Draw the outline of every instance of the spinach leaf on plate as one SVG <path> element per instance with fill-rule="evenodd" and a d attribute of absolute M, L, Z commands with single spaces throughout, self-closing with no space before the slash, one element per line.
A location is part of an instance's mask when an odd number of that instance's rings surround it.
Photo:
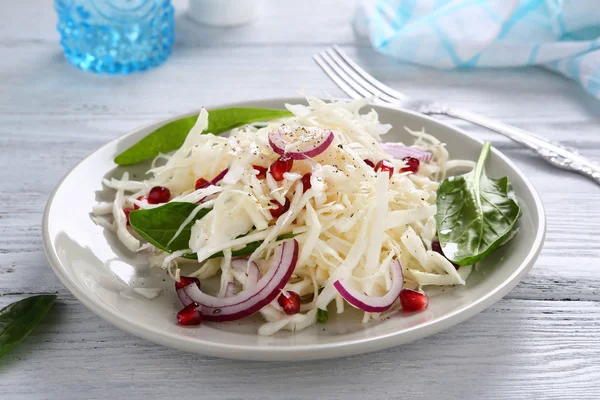
<path fill-rule="evenodd" d="M 328 314 L 328 310 L 326 309 L 319 309 L 321 308 L 317 309 L 317 318 L 316 316 L 317 323 L 324 324 L 328 323 L 329 316 Z M 323 288 L 318 289 L 318 295 L 319 293 L 320 295 L 323 290 Z"/>
<path fill-rule="evenodd" d="M 154 246 L 170 253 L 189 248 L 189 242 L 191 235 L 191 229 L 195 222 L 201 219 L 210 212 L 212 208 L 201 209 L 190 221 L 176 238 L 171 240 L 180 227 L 196 208 L 199 204 L 180 202 L 171 202 L 155 208 L 143 210 L 135 210 L 130 213 L 129 218 L 131 227 L 141 236 Z M 232 251 L 232 257 L 241 257 L 249 255 L 261 245 L 263 241 L 256 241 L 247 244 L 244 248 Z M 278 235 L 277 240 L 281 240 L 295 237 L 297 234 L 289 233 Z M 197 259 L 196 254 L 187 254 L 182 257 L 190 259 Z M 224 256 L 222 252 L 218 252 L 209 258 L 215 258 Z"/>
<path fill-rule="evenodd" d="M 0 357 L 6 354 L 15 346 L 27 337 L 31 332 L 39 323 L 51 308 L 56 298 L 56 295 L 37 295 L 13 303 L 0 310 Z"/>
<path fill-rule="evenodd" d="M 244 257 L 252 254 L 264 241 L 260 240 L 258 241 L 250 242 L 244 247 L 240 249 L 232 251 L 232 257 Z M 293 233 L 286 233 L 278 236 L 276 239 L 278 241 L 292 238 L 298 235 Z M 223 257 L 223 251 L 216 253 L 209 257 L 209 259 Z M 196 258 L 196 254 L 189 255 L 185 255 L 184 257 L 194 259 Z"/>
<path fill-rule="evenodd" d="M 317 318 L 317 323 L 324 324 L 328 323 L 328 310 L 318 309 L 317 310 L 317 315 L 316 320 Z"/>
<path fill-rule="evenodd" d="M 189 242 L 191 234 L 191 229 L 196 220 L 203 218 L 213 208 L 208 208 L 200 209 L 194 218 L 187 224 L 179 235 L 174 240 L 173 238 L 180 227 L 190 215 L 198 206 L 198 204 L 182 202 L 171 202 L 155 208 L 143 210 L 135 210 L 130 213 L 129 218 L 131 227 L 141 236 L 156 247 L 168 252 L 172 252 L 189 248 Z"/>
<path fill-rule="evenodd" d="M 490 152 L 491 144 L 486 141 L 474 170 L 466 174 L 448 178 L 441 183 L 437 192 L 437 212 L 436 217 L 438 237 L 444 253 L 448 259 L 459 265 L 471 265 L 482 259 L 513 236 L 516 224 L 521 214 L 521 209 L 508 178 L 492 179 L 485 174 L 485 162 Z"/>
<path fill-rule="evenodd" d="M 176 150 L 184 143 L 185 139 L 197 120 L 198 113 L 169 123 L 157 129 L 114 158 L 114 163 L 121 165 L 132 165 L 153 158 L 160 153 L 166 153 Z M 217 135 L 237 127 L 253 123 L 288 117 L 294 115 L 286 110 L 258 108 L 226 108 L 222 109 L 209 110 L 208 127 L 205 132 Z"/>

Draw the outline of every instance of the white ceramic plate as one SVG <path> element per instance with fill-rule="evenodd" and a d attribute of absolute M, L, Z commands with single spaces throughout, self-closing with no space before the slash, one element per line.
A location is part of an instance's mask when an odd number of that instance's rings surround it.
<path fill-rule="evenodd" d="M 175 323 L 175 314 L 181 307 L 174 291 L 173 284 L 160 270 L 148 270 L 144 257 L 133 255 L 116 240 L 113 234 L 94 224 L 90 218 L 90 210 L 97 201 L 111 199 L 112 192 L 104 189 L 101 183 L 103 177 L 122 174 L 125 169 L 141 175 L 147 166 L 117 167 L 112 161 L 113 157 L 168 121 L 159 122 L 136 130 L 105 145 L 84 160 L 63 179 L 50 197 L 43 220 L 43 235 L 47 256 L 56 274 L 65 286 L 87 307 L 101 317 L 124 330 L 154 342 L 192 352 L 221 357 L 258 360 L 294 360 L 328 358 L 368 352 L 402 344 L 433 334 L 463 321 L 486 308 L 508 293 L 532 267 L 541 249 L 545 234 L 545 217 L 542 204 L 533 186 L 510 160 L 494 149 L 487 163 L 487 171 L 493 178 L 508 175 L 524 209 L 518 236 L 479 264 L 479 270 L 470 276 L 466 286 L 447 290 L 432 297 L 429 308 L 424 312 L 407 316 L 398 313 L 385 321 L 362 324 L 360 312 L 352 312 L 338 316 L 331 312 L 330 322 L 296 333 L 282 332 L 270 337 L 260 337 L 255 333 L 260 320 L 252 318 L 230 323 L 207 323 L 195 328 L 182 328 Z M 393 124 L 394 130 L 384 137 L 388 141 L 409 140 L 402 126 L 417 130 L 423 128 L 445 142 L 452 158 L 476 159 L 483 144 L 459 130 L 418 114 L 375 106 L 382 122 Z M 304 103 L 302 98 L 243 102 L 225 106 L 283 108 L 284 103 Z M 132 288 L 157 288 L 165 288 L 157 299 L 149 300 L 133 292 Z"/>

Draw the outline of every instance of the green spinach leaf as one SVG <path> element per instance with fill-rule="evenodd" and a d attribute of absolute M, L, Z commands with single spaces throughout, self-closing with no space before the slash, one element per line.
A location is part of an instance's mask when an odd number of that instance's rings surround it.
<path fill-rule="evenodd" d="M 130 213 L 129 218 L 131 227 L 141 236 L 153 245 L 168 252 L 172 252 L 188 248 L 191 234 L 191 229 L 196 220 L 203 218 L 212 208 L 208 208 L 200 209 L 193 219 L 187 224 L 179 235 L 173 240 L 174 235 L 189 216 L 199 204 L 182 202 L 172 202 L 156 208 L 143 210 L 135 210 Z"/>
<path fill-rule="evenodd" d="M 328 323 L 328 318 L 329 318 L 327 309 L 319 309 L 321 308 L 317 309 L 317 318 L 316 316 L 317 323 L 325 324 Z M 323 290 L 323 288 L 320 288 L 318 292 L 320 295 Z"/>
<path fill-rule="evenodd" d="M 156 208 L 143 210 L 135 210 L 130 213 L 129 218 L 131 227 L 141 236 L 154 246 L 170 253 L 188 248 L 191 235 L 191 229 L 194 223 L 210 212 L 211 208 L 201 209 L 174 240 L 171 240 L 177 231 L 198 205 L 194 203 L 176 202 L 172 202 Z M 249 255 L 257 249 L 262 243 L 262 241 L 256 241 L 247 244 L 245 247 L 232 252 L 232 257 L 243 257 Z M 281 240 L 295 237 L 297 234 L 289 233 L 278 235 L 277 240 Z M 197 258 L 196 253 L 183 255 L 184 258 L 193 259 Z M 219 252 L 209 258 L 223 257 L 223 253 Z"/>
<path fill-rule="evenodd" d="M 232 257 L 244 257 L 250 255 L 264 242 L 261 240 L 258 241 L 250 242 L 244 247 L 240 249 L 232 251 Z M 287 233 L 279 235 L 276 239 L 277 241 L 292 238 L 298 235 L 293 233 Z M 209 257 L 209 259 L 223 257 L 223 251 L 216 253 Z M 194 259 L 196 258 L 196 254 L 192 254 L 186 255 L 183 257 Z"/>
<path fill-rule="evenodd" d="M 475 169 L 467 174 L 448 178 L 441 183 L 437 192 L 437 211 L 436 218 L 438 235 L 444 254 L 453 262 L 459 265 L 471 265 L 484 258 L 513 235 L 516 224 L 521 214 L 521 210 L 508 177 L 497 179 L 490 179 L 485 173 L 485 162 L 490 152 L 491 144 L 486 142 L 480 155 Z"/>
<path fill-rule="evenodd" d="M 317 318 L 316 316 L 317 323 L 325 324 L 328 323 L 328 310 L 318 309 L 317 310 Z"/>
<path fill-rule="evenodd" d="M 38 295 L 21 300 L 11 304 L 0 310 L 0 357 L 6 354 L 15 346 L 27 337 L 31 332 L 39 323 L 51 308 L 56 298 L 56 295 Z"/>
<path fill-rule="evenodd" d="M 114 160 L 115 164 L 124 165 L 135 164 L 152 158 L 161 153 L 166 153 L 178 149 L 184 142 L 186 137 L 198 118 L 198 113 L 169 123 L 152 132 L 137 143 L 117 156 Z M 282 110 L 258 108 L 227 108 L 209 110 L 209 123 L 205 133 L 220 134 L 234 128 L 252 123 L 288 117 L 294 115 L 286 110 Z"/>

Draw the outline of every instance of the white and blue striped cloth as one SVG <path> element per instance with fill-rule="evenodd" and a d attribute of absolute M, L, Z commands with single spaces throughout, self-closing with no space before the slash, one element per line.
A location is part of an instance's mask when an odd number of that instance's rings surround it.
<path fill-rule="evenodd" d="M 354 23 L 358 33 L 368 36 L 375 48 L 384 53 L 409 62 L 441 68 L 468 67 L 508 67 L 534 65 L 541 65 L 561 73 L 577 81 L 592 95 L 600 98 L 600 0 L 362 0 Z"/>

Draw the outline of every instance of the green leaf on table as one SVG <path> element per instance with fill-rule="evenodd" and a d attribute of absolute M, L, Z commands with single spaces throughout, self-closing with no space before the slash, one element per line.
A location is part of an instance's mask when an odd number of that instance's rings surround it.
<path fill-rule="evenodd" d="M 196 122 L 198 113 L 169 123 L 152 132 L 131 147 L 115 157 L 114 162 L 120 165 L 130 165 L 154 158 L 160 153 L 167 153 L 178 149 L 184 142 L 188 134 Z M 208 127 L 204 133 L 211 133 L 217 135 L 237 127 L 257 122 L 261 122 L 293 116 L 291 112 L 284 110 L 257 108 L 226 108 L 222 109 L 209 110 Z"/>
<path fill-rule="evenodd" d="M 516 224 L 521 214 L 521 209 L 508 178 L 492 179 L 485 174 L 485 162 L 490 152 L 491 144 L 486 142 L 479 157 L 476 167 L 470 173 L 448 178 L 441 183 L 437 192 L 437 212 L 436 217 L 438 237 L 444 254 L 451 261 L 459 265 L 471 265 L 482 259 L 513 236 Z"/>
<path fill-rule="evenodd" d="M 191 229 L 194 223 L 205 216 L 213 208 L 201 208 L 197 213 L 185 226 L 178 236 L 174 240 L 173 238 L 179 229 L 186 220 L 199 205 L 195 203 L 179 202 L 171 202 L 155 208 L 142 210 L 135 210 L 130 213 L 129 220 L 131 227 L 141 236 L 154 246 L 170 253 L 188 248 L 191 234 Z"/>
<path fill-rule="evenodd" d="M 18 301 L 7 306 L 0 310 L 0 357 L 6 354 L 15 346 L 27 337 L 49 311 L 56 299 L 56 295 L 37 295 Z"/>

